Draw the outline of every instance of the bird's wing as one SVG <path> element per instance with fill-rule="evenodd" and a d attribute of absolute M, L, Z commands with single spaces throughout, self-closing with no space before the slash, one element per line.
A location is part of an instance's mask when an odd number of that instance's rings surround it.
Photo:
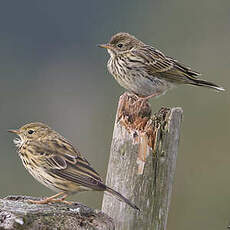
<path fill-rule="evenodd" d="M 174 68 L 174 64 L 171 60 L 166 58 L 166 57 L 161 51 L 157 50 L 150 46 L 144 46 L 144 47 L 132 50 L 131 53 L 132 51 L 133 56 L 138 58 L 140 64 L 140 61 L 150 73 L 154 75 L 154 74 L 159 73 L 166 72 Z"/>
<path fill-rule="evenodd" d="M 173 62 L 172 61 L 167 59 L 163 53 L 158 50 L 157 50 L 150 46 L 145 46 L 143 47 L 138 49 L 132 50 L 132 53 L 142 61 L 146 68 L 153 74 L 169 71 L 169 70 L 174 68 Z"/>
<path fill-rule="evenodd" d="M 144 62 L 144 67 L 148 73 L 149 75 L 156 76 L 160 78 L 166 78 L 170 81 L 185 82 L 196 79 L 196 76 L 199 76 L 200 74 L 196 72 L 191 70 L 191 68 L 187 67 L 176 60 L 172 58 L 166 56 L 160 51 L 150 46 L 146 45 L 140 49 L 132 51 L 136 55 L 140 57 Z"/>
<path fill-rule="evenodd" d="M 47 173 L 51 173 L 64 179 L 85 187 L 90 188 L 96 190 L 105 190 L 105 187 L 99 174 L 92 168 L 90 164 L 82 155 L 79 151 L 75 149 L 71 143 L 64 139 L 60 140 L 61 139 L 55 139 L 39 143 L 40 148 L 43 152 L 41 158 L 43 166 Z"/>

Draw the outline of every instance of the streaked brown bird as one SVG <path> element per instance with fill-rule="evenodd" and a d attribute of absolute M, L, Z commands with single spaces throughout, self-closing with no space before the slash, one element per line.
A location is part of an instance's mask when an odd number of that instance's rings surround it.
<path fill-rule="evenodd" d="M 83 155 L 67 140 L 58 133 L 43 123 L 36 122 L 34 123 L 27 124 L 16 130 L 10 130 L 8 131 L 16 134 L 20 137 L 13 140 L 16 145 L 19 155 L 25 167 L 34 178 L 44 185 L 53 190 L 59 192 L 55 195 L 40 201 L 29 200 L 30 202 L 38 204 L 44 204 L 54 202 L 63 202 L 68 204 L 72 203 L 64 200 L 67 196 L 78 192 L 94 190 L 97 191 L 105 191 L 112 194 L 118 199 L 129 205 L 133 208 L 139 210 L 137 206 L 132 203 L 121 194 L 105 185 L 97 172 L 92 167 Z"/>
<path fill-rule="evenodd" d="M 160 51 L 149 45 L 147 45 L 130 34 L 121 32 L 114 35 L 109 42 L 110 43 L 99 45 L 99 47 L 106 48 L 110 56 L 110 58 L 107 64 L 108 69 L 120 85 L 129 91 L 142 98 L 146 99 L 164 94 L 166 91 L 174 86 L 182 84 L 188 84 L 198 86 L 202 86 L 215 89 L 218 91 L 224 91 L 223 88 L 213 83 L 197 78 L 201 74 L 182 64 L 173 58 L 166 56 Z"/>

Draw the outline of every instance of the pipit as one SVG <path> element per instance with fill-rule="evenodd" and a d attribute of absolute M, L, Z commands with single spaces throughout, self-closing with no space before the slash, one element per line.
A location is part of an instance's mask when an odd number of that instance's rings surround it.
<path fill-rule="evenodd" d="M 130 202 L 129 200 L 119 193 L 111 188 L 105 185 L 99 175 L 92 167 L 83 155 L 67 140 L 58 133 L 46 125 L 45 124 L 36 122 L 34 123 L 27 124 L 16 130 L 10 130 L 8 131 L 16 134 L 20 137 L 13 140 L 16 145 L 19 155 L 25 167 L 34 178 L 44 185 L 53 190 L 59 192 L 55 195 L 39 201 L 30 200 L 30 202 L 38 204 L 43 204 L 55 202 L 61 202 L 69 204 L 72 202 L 64 201 L 66 197 L 77 192 L 94 190 L 97 191 L 105 191 L 112 194 L 118 199 L 129 205 L 133 208 L 139 210 L 137 206 Z"/>
<path fill-rule="evenodd" d="M 109 71 L 121 86 L 141 98 L 147 99 L 155 96 L 159 96 L 165 93 L 169 89 L 173 88 L 173 86 L 184 84 L 188 84 L 198 86 L 202 86 L 215 89 L 218 91 L 224 91 L 223 88 L 213 83 L 197 78 L 201 74 L 182 64 L 173 58 L 166 56 L 160 51 L 149 45 L 147 45 L 133 36 L 127 33 L 118 33 L 111 37 L 110 43 L 98 45 L 103 48 L 106 48 L 110 56 L 107 66 Z"/>

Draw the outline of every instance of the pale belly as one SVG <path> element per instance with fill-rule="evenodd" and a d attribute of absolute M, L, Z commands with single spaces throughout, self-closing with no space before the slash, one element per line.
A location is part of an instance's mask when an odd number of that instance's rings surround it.
<path fill-rule="evenodd" d="M 159 96 L 165 94 L 169 89 L 173 88 L 173 84 L 165 80 L 152 76 L 146 75 L 146 72 L 140 68 L 138 70 L 136 69 L 119 69 L 111 68 L 111 64 L 110 66 L 108 62 L 108 69 L 109 71 L 120 85 L 124 88 L 133 93 L 139 96 L 144 97 L 148 96 L 153 95 Z"/>
<path fill-rule="evenodd" d="M 32 166 L 27 163 L 26 164 L 26 159 L 21 158 L 24 166 L 28 171 L 36 180 L 50 189 L 57 192 L 64 191 L 54 186 L 53 182 L 52 184 L 53 178 L 41 168 L 37 167 L 36 168 Z"/>
<path fill-rule="evenodd" d="M 79 184 L 71 182 L 67 180 L 64 180 L 56 175 L 53 176 L 51 176 L 53 175 L 48 173 L 41 167 L 34 167 L 32 164 L 28 163 L 28 159 L 24 157 L 24 158 L 20 156 L 24 166 L 29 172 L 36 180 L 50 189 L 56 192 L 64 191 L 72 194 L 75 193 L 83 191 L 87 191 L 91 190 L 91 189 L 84 186 L 80 186 Z"/>

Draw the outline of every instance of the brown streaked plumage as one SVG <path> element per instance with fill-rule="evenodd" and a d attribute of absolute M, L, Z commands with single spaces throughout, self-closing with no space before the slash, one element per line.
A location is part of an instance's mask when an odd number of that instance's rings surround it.
<path fill-rule="evenodd" d="M 197 78 L 201 74 L 192 70 L 171 57 L 166 56 L 160 51 L 151 46 L 147 45 L 133 36 L 127 33 L 118 33 L 111 37 L 110 43 L 99 45 L 99 46 L 107 49 L 110 55 L 110 58 L 107 65 L 109 71 L 121 86 L 140 97 L 147 99 L 156 96 L 162 95 L 169 89 L 176 85 L 187 84 L 206 87 L 215 89 L 219 91 L 224 91 L 223 88 L 213 83 Z"/>
<path fill-rule="evenodd" d="M 30 201 L 33 203 L 43 204 L 53 202 L 64 202 L 70 204 L 65 199 L 68 195 L 83 191 L 95 190 L 96 191 L 105 191 L 110 193 L 120 200 L 125 202 L 133 208 L 139 210 L 137 206 L 133 204 L 126 198 L 116 191 L 105 185 L 99 175 L 91 166 L 84 156 L 67 140 L 58 133 L 43 123 L 36 122 L 24 125 L 19 130 L 10 130 L 8 131 L 16 134 L 20 137 L 13 140 L 16 145 L 19 155 L 25 167 L 35 179 L 49 188 L 60 193 L 46 199 L 39 201 Z"/>

